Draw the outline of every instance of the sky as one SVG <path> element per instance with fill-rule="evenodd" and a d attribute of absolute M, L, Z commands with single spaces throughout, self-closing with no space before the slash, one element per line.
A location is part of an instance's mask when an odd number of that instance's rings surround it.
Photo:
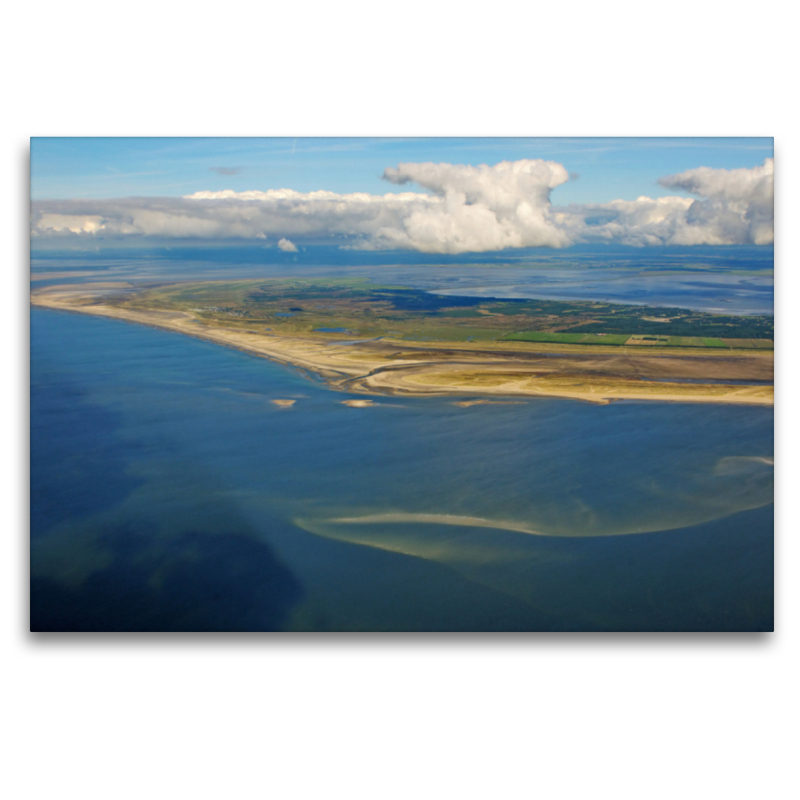
<path fill-rule="evenodd" d="M 770 244 L 772 240 L 772 138 L 549 138 L 533 139 L 475 138 L 379 139 L 355 138 L 33 138 L 31 144 L 32 236 L 42 242 L 51 239 L 119 240 L 128 238 L 256 239 L 288 251 L 302 241 L 339 241 L 341 246 L 362 249 L 410 249 L 425 252 L 477 252 L 529 246 L 568 247 L 578 242 L 605 241 L 639 246 L 711 244 Z"/>

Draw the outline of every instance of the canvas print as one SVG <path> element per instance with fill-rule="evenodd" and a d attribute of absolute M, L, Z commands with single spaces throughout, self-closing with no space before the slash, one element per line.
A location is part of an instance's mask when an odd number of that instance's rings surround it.
<path fill-rule="evenodd" d="M 30 626 L 36 632 L 313 632 L 769 631 L 773 629 L 773 142 L 771 138 L 583 139 L 34 138 L 31 142 Z"/>

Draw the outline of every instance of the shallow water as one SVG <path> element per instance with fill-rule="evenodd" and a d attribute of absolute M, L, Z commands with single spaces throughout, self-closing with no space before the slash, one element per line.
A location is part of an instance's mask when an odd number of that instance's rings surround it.
<path fill-rule="evenodd" d="M 33 309 L 31 317 L 31 514 L 32 628 L 44 630 L 758 630 L 772 628 L 773 563 L 772 504 L 773 409 L 631 402 L 601 406 L 551 399 L 458 408 L 447 398 L 378 399 L 371 408 L 348 408 L 339 394 L 297 370 L 177 334 L 79 314 Z M 292 408 L 277 407 L 274 399 L 295 399 Z"/>
<path fill-rule="evenodd" d="M 361 252 L 326 246 L 311 246 L 291 257 L 266 247 L 173 248 L 148 251 L 125 250 L 119 253 L 34 253 L 31 274 L 68 270 L 91 270 L 96 274 L 82 278 L 55 278 L 35 283 L 40 287 L 56 283 L 130 279 L 202 280 L 297 276 L 366 277 L 384 284 L 400 284 L 444 294 L 506 298 L 534 298 L 569 301 L 586 300 L 682 308 L 726 314 L 773 314 L 773 251 L 771 247 L 634 248 L 602 246 L 576 246 L 560 251 L 533 249 L 450 256 L 401 251 Z"/>
<path fill-rule="evenodd" d="M 741 315 L 773 313 L 773 278 L 755 273 L 745 275 L 705 270 L 682 272 L 668 270 L 660 271 L 626 266 L 596 267 L 588 275 L 582 264 L 574 267 L 528 270 L 516 275 L 498 275 L 476 286 L 456 286 L 441 293 L 472 296 L 495 296 L 505 298 L 531 298 L 563 301 L 586 300 L 626 304 L 683 308 L 714 313 Z"/>

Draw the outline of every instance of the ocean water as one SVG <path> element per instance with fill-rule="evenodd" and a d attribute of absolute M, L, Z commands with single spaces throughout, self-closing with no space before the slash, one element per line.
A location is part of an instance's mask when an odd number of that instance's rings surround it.
<path fill-rule="evenodd" d="M 371 408 L 348 408 L 339 394 L 298 370 L 177 334 L 80 314 L 31 309 L 31 626 L 33 630 L 263 631 L 280 630 L 498 631 L 601 630 L 771 630 L 773 621 L 773 412 L 770 408 L 631 402 L 597 406 L 569 400 L 539 399 L 458 408 L 449 398 L 378 398 Z M 290 409 L 273 404 L 275 399 L 295 399 Z"/>

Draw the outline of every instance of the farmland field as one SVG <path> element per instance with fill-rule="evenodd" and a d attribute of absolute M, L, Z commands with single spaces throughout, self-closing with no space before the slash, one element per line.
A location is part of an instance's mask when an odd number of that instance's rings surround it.
<path fill-rule="evenodd" d="M 506 341 L 524 341 L 550 343 L 619 346 L 625 345 L 630 346 L 689 347 L 744 349 L 758 349 L 769 350 L 773 349 L 773 341 L 768 339 L 742 339 L 707 337 L 656 336 L 613 334 L 590 334 L 535 332 L 515 332 L 502 337 Z"/>

